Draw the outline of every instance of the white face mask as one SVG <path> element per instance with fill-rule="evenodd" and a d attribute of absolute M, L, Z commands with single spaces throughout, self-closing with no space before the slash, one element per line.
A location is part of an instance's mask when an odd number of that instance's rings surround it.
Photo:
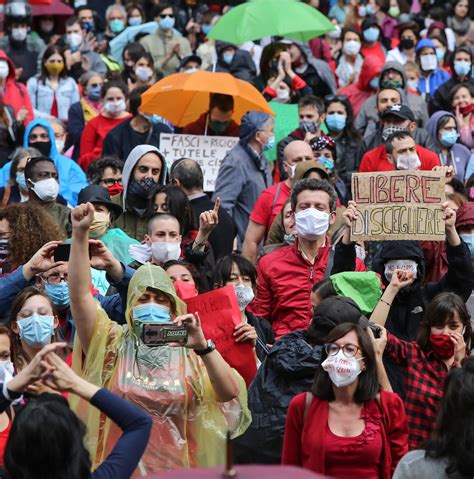
<path fill-rule="evenodd" d="M 277 95 L 274 100 L 275 101 L 281 103 L 287 103 L 290 97 L 289 91 L 287 89 L 283 88 L 278 88 L 277 91 Z"/>
<path fill-rule="evenodd" d="M 252 302 L 254 298 L 254 294 L 253 289 L 249 287 L 242 284 L 234 286 L 235 291 L 239 305 L 239 308 L 241 312 L 245 310 L 248 305 Z"/>
<path fill-rule="evenodd" d="M 152 254 L 155 261 L 161 264 L 171 260 L 179 260 L 181 253 L 181 242 L 153 242 L 151 246 Z"/>
<path fill-rule="evenodd" d="M 11 33 L 12 38 L 17 41 L 21 41 L 25 40 L 28 32 L 27 28 L 12 28 Z"/>
<path fill-rule="evenodd" d="M 348 55 L 357 55 L 360 51 L 361 47 L 361 43 L 357 41 L 353 40 L 349 40 L 343 43 L 343 51 Z"/>
<path fill-rule="evenodd" d="M 396 163 L 397 169 L 400 170 L 414 170 L 418 169 L 421 164 L 420 160 L 417 154 L 409 155 L 411 154 L 407 154 L 405 155 L 401 155 L 397 158 Z"/>
<path fill-rule="evenodd" d="M 11 360 L 2 360 L 4 361 L 0 361 L 0 383 L 4 383 L 11 378 L 14 374 L 14 366 Z"/>
<path fill-rule="evenodd" d="M 67 35 L 67 39 L 68 43 L 72 48 L 76 48 L 80 46 L 82 44 L 83 38 L 81 34 L 79 33 L 71 33 Z"/>
<path fill-rule="evenodd" d="M 150 80 L 153 74 L 153 72 L 151 68 L 147 67 L 137 66 L 134 71 L 136 76 L 138 80 L 142 81 L 146 81 Z"/>
<path fill-rule="evenodd" d="M 65 145 L 65 140 L 61 139 L 55 139 L 55 142 L 58 153 L 62 153 L 64 149 Z"/>
<path fill-rule="evenodd" d="M 9 71 L 9 67 L 7 62 L 5 61 L 0 61 L 0 78 L 3 79 L 8 77 Z"/>
<path fill-rule="evenodd" d="M 126 105 L 124 100 L 120 100 L 116 102 L 108 101 L 104 103 L 104 110 L 108 113 L 113 114 L 117 114 L 121 113 L 125 111 Z"/>
<path fill-rule="evenodd" d="M 354 383 L 361 372 L 360 359 L 353 357 L 346 357 L 341 349 L 336 355 L 330 356 L 321 364 L 322 369 L 327 372 L 331 380 L 336 387 L 344 387 Z"/>
<path fill-rule="evenodd" d="M 41 200 L 47 202 L 56 200 L 59 190 L 59 185 L 57 181 L 53 178 L 49 178 L 47 179 L 38 181 L 33 185 L 32 189 Z"/>
<path fill-rule="evenodd" d="M 366 252 L 364 247 L 360 245 L 356 244 L 355 246 L 356 254 L 356 258 L 360 259 L 361 261 L 365 261 L 366 256 Z"/>
<path fill-rule="evenodd" d="M 392 278 L 394 271 L 398 269 L 405 271 L 410 271 L 414 274 L 415 278 L 417 274 L 417 263 L 412 260 L 390 260 L 385 264 L 385 268 L 384 273 L 386 279 L 390 282 Z"/>
<path fill-rule="evenodd" d="M 437 67 L 437 58 L 435 54 L 428 54 L 430 55 L 426 55 L 420 56 L 420 61 L 422 70 L 425 71 L 431 71 L 436 69 Z"/>
<path fill-rule="evenodd" d="M 295 214 L 296 230 L 298 237 L 313 241 L 326 233 L 329 227 L 329 214 L 314 208 L 308 208 Z"/>

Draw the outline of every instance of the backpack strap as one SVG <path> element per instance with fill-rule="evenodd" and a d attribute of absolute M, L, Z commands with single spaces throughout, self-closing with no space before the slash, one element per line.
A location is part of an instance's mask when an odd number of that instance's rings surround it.
<path fill-rule="evenodd" d="M 4 190 L 4 194 L 1 202 L 1 206 L 2 208 L 6 206 L 7 206 L 9 200 L 11 195 L 11 189 L 10 185 L 6 185 Z"/>
<path fill-rule="evenodd" d="M 281 186 L 282 182 L 280 181 L 277 186 L 277 187 L 274 199 L 272 205 L 271 209 L 271 213 L 272 213 L 275 207 L 277 200 L 278 199 L 281 188 Z"/>

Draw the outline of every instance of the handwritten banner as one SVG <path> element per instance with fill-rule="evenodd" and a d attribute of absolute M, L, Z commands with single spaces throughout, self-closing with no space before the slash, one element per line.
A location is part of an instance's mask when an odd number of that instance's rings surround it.
<path fill-rule="evenodd" d="M 363 240 L 379 241 L 384 240 L 426 240 L 443 241 L 445 237 L 445 223 L 443 219 L 443 213 L 442 204 L 445 200 L 445 177 L 442 173 L 426 171 L 395 171 L 391 172 L 355 173 L 352 176 L 352 190 L 353 198 L 357 205 L 359 216 L 352 226 L 351 237 L 352 241 Z"/>
<path fill-rule="evenodd" d="M 188 158 L 194 160 L 199 163 L 203 171 L 204 177 L 204 191 L 212 192 L 215 188 L 215 183 L 220 165 L 228 151 L 234 147 L 240 138 L 235 137 L 209 136 L 172 134 L 162 133 L 160 136 L 160 149 L 167 161 L 169 168 L 175 160 L 182 158 Z"/>
<path fill-rule="evenodd" d="M 240 312 L 233 285 L 222 288 L 190 298 L 185 299 L 188 313 L 193 313 L 198 312 L 201 320 L 201 324 L 205 337 L 214 341 L 216 348 L 231 367 L 235 368 L 244 379 L 248 387 L 256 373 L 256 359 L 252 345 L 248 342 L 240 343 L 236 343 L 233 335 L 235 326 L 241 323 Z"/>

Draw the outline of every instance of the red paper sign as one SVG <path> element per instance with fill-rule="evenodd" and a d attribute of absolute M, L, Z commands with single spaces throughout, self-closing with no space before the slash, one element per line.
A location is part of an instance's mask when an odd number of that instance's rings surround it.
<path fill-rule="evenodd" d="M 244 379 L 248 387 L 256 373 L 256 359 L 252 345 L 248 342 L 240 343 L 236 343 L 233 335 L 235 326 L 241 323 L 240 311 L 233 286 L 227 286 L 208 293 L 202 294 L 185 300 L 187 307 L 188 313 L 193 313 L 198 312 L 201 320 L 201 324 L 205 337 L 214 341 L 216 348 L 230 366 L 236 369 Z"/>

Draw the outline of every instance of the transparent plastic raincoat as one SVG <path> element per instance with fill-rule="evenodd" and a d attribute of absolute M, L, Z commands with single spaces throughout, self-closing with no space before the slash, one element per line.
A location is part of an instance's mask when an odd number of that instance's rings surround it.
<path fill-rule="evenodd" d="M 170 297 L 177 314 L 184 314 L 186 307 L 177 296 L 168 275 L 159 267 L 152 265 L 143 265 L 133 276 L 129 286 L 126 315 L 128 325 L 121 326 L 110 320 L 104 311 L 98 305 L 95 329 L 88 351 L 84 356 L 77 334 L 74 345 L 73 368 L 89 381 L 99 386 L 105 387 L 143 408 L 153 417 L 153 428 L 147 449 L 135 472 L 136 476 L 179 467 L 209 467 L 223 464 L 225 459 L 225 442 L 227 431 L 231 430 L 231 436 L 236 437 L 244 432 L 250 423 L 251 417 L 247 405 L 247 393 L 244 381 L 235 371 L 240 383 L 240 393 L 238 398 L 226 403 L 218 403 L 203 361 L 192 350 L 180 347 L 149 347 L 139 343 L 131 328 L 132 309 L 141 295 L 149 288 L 161 291 Z M 120 429 L 96 409 L 76 397 L 70 397 L 73 410 L 81 417 L 88 427 L 88 445 L 95 467 L 103 461 L 112 448 L 121 433 Z"/>

